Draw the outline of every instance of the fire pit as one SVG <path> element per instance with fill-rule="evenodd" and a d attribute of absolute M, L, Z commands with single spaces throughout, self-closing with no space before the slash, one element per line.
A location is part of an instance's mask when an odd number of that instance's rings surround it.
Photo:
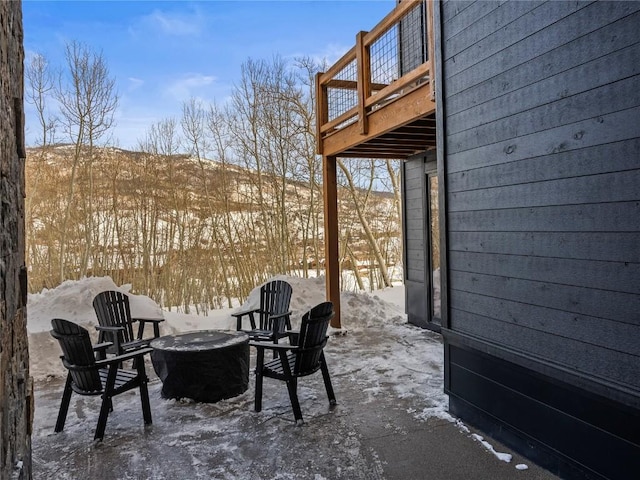
<path fill-rule="evenodd" d="M 195 331 L 181 334 L 160 337 L 149 343 L 153 350 L 151 357 L 154 369 L 163 384 L 161 394 L 163 398 L 189 398 L 195 401 L 210 403 L 240 395 L 248 389 L 249 377 L 249 336 L 243 332 Z"/>

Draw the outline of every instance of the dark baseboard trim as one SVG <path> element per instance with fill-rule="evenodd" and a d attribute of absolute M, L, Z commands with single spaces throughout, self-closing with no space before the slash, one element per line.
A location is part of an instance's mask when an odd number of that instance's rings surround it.
<path fill-rule="evenodd" d="M 446 363 L 448 381 L 446 391 L 450 397 L 450 409 L 452 413 L 562 478 L 586 480 L 626 480 L 635 476 L 640 469 L 640 412 L 558 380 L 482 352 L 465 347 L 448 345 L 449 354 Z"/>

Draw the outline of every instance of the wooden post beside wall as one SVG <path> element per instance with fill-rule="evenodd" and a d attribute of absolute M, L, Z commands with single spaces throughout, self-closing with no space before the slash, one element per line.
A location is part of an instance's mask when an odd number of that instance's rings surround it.
<path fill-rule="evenodd" d="M 335 315 L 330 323 L 333 328 L 341 328 L 340 305 L 340 276 L 338 242 L 338 219 L 337 196 L 337 158 L 334 156 L 323 156 L 323 182 L 324 204 L 324 225 L 325 247 L 325 269 L 326 291 L 327 300 L 331 301 L 334 305 Z"/>

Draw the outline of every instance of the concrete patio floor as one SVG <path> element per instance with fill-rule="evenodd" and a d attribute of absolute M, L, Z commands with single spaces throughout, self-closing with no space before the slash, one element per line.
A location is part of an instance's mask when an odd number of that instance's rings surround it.
<path fill-rule="evenodd" d="M 238 397 L 212 404 L 161 399 L 161 385 L 152 368 L 148 368 L 153 425 L 144 427 L 138 392 L 130 392 L 116 397 L 103 442 L 92 441 L 99 407 L 99 398 L 73 396 L 65 430 L 58 434 L 52 433 L 64 383 L 60 377 L 36 383 L 36 411 L 32 438 L 34 479 L 311 479 L 400 479 L 513 479 L 542 480 L 556 477 L 515 454 L 509 463 L 500 460 L 471 435 L 476 431 L 448 418 L 443 405 L 442 384 L 441 365 L 424 363 L 426 349 L 441 349 L 439 336 L 405 324 L 367 328 L 332 337 L 326 351 L 338 404 L 330 410 L 320 373 L 300 380 L 299 393 L 305 424 L 296 428 L 284 383 L 266 379 L 262 413 L 253 412 L 253 377 L 248 391 Z M 493 440 L 487 439 L 498 452 L 513 453 Z M 527 464 L 528 470 L 516 469 L 518 464 Z M 415 364 L 407 365 L 407 358 L 414 358 Z"/>

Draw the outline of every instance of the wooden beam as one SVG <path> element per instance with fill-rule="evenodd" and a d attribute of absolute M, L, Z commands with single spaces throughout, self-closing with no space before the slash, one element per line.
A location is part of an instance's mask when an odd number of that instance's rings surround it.
<path fill-rule="evenodd" d="M 340 89 L 347 90 L 357 90 L 358 86 L 356 81 L 348 80 L 337 79 L 333 79 L 328 82 L 324 85 L 328 88 Z M 388 84 L 370 83 L 372 91 L 378 91 L 388 86 Z"/>
<path fill-rule="evenodd" d="M 357 115 L 357 107 L 353 107 L 339 116 L 330 121 L 325 122 L 324 124 L 320 126 L 320 132 L 324 133 L 334 129 L 337 126 L 351 119 L 354 119 L 351 121 L 355 122 L 354 116 L 355 118 Z"/>
<path fill-rule="evenodd" d="M 413 84 L 422 78 L 429 76 L 429 63 L 423 63 L 417 67 L 393 82 L 383 89 L 379 91 L 374 95 L 367 98 L 365 105 L 368 107 L 387 101 L 387 97 L 391 96 L 397 92 L 404 89 L 414 88 Z"/>
<path fill-rule="evenodd" d="M 423 84 L 399 99 L 369 113 L 368 135 L 361 135 L 358 123 L 354 123 L 335 132 L 323 139 L 324 154 L 328 156 L 336 156 L 352 147 L 362 144 L 369 140 L 377 137 L 431 114 L 435 111 L 435 103 L 430 99 L 429 84 Z"/>
<path fill-rule="evenodd" d="M 358 76 L 357 94 L 358 98 L 358 121 L 361 135 L 366 135 L 368 130 L 368 120 L 366 108 L 366 100 L 371 96 L 371 87 L 370 83 L 371 79 L 369 47 L 363 43 L 363 39 L 367 32 L 360 31 L 356 37 L 357 76 Z"/>
<path fill-rule="evenodd" d="M 334 156 L 323 156 L 323 183 L 324 205 L 324 229 L 325 251 L 325 272 L 326 296 L 329 301 L 333 302 L 335 315 L 331 321 L 332 328 L 341 328 L 340 307 L 340 281 L 338 241 L 338 219 L 337 196 L 337 158 Z"/>
<path fill-rule="evenodd" d="M 419 5 L 422 0 L 406 0 L 401 2 L 386 16 L 365 36 L 364 41 L 367 45 L 371 45 L 378 38 L 388 31 L 388 29 L 399 22 L 401 18 L 405 16 L 408 12 Z"/>
<path fill-rule="evenodd" d="M 355 52 L 355 45 L 349 51 L 344 54 L 341 58 L 324 73 L 321 74 L 320 79 L 320 83 L 325 84 L 332 79 L 344 68 L 352 61 L 355 60 L 356 53 Z"/>
<path fill-rule="evenodd" d="M 435 42 L 433 16 L 433 1 L 428 0 L 426 3 L 427 27 L 426 37 L 427 44 L 429 72 L 430 72 L 430 89 L 431 99 L 435 101 L 435 74 L 434 76 L 435 68 L 435 53 L 434 44 Z"/>
<path fill-rule="evenodd" d="M 321 155 L 323 152 L 323 145 L 321 127 L 324 124 L 328 121 L 328 103 L 326 86 L 322 85 L 321 82 L 322 73 L 318 72 L 315 77 L 316 85 L 316 137 L 317 153 Z"/>

